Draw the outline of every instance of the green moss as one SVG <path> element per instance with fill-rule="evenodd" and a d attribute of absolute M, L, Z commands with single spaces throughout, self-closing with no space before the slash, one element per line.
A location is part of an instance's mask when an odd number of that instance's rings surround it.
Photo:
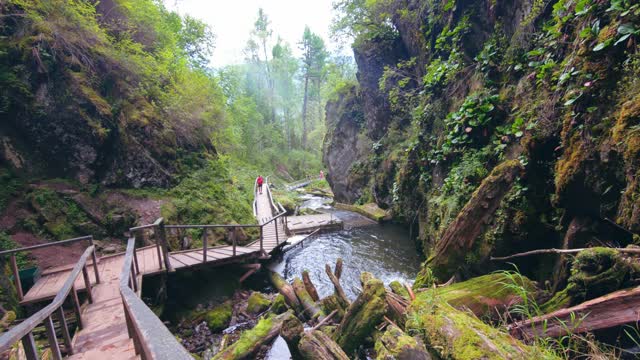
<path fill-rule="evenodd" d="M 482 359 L 495 360 L 508 358 L 515 359 L 530 359 L 535 358 L 556 359 L 557 357 L 543 349 L 532 346 L 525 345 L 509 335 L 484 323 L 469 313 L 455 309 L 445 302 L 427 295 L 420 294 L 408 310 L 408 319 L 406 327 L 410 335 L 416 335 L 421 337 L 430 349 L 434 350 L 441 358 L 461 360 Z"/>
<path fill-rule="evenodd" d="M 284 296 L 282 294 L 278 294 L 275 298 L 271 306 L 271 312 L 275 313 L 276 314 L 281 314 L 287 311 L 288 309 Z"/>
<path fill-rule="evenodd" d="M 598 247 L 599 248 L 591 248 L 581 252 L 577 255 L 572 265 L 571 274 L 567 288 L 567 292 L 571 299 L 572 305 L 607 294 L 627 286 L 629 282 L 630 274 L 638 272 L 638 267 L 631 264 L 623 259 L 615 249 Z"/>
<path fill-rule="evenodd" d="M 353 205 L 338 203 L 337 202 L 334 206 L 339 209 L 342 209 L 355 212 L 367 217 L 373 220 L 378 222 L 382 222 L 390 219 L 390 213 L 378 207 L 378 205 L 374 203 L 368 203 L 361 205 Z"/>
<path fill-rule="evenodd" d="M 363 291 L 351 305 L 348 310 L 336 333 L 336 341 L 343 349 L 347 354 L 351 354 L 361 345 L 365 343 L 367 338 L 374 332 L 375 328 L 380 322 L 387 311 L 386 294 L 386 290 L 383 283 L 378 279 L 371 277 L 367 277 L 364 272 L 361 277 L 364 281 Z"/>
<path fill-rule="evenodd" d="M 261 319 L 254 328 L 243 332 L 237 342 L 233 344 L 234 347 L 233 354 L 237 356 L 244 354 L 260 339 L 266 336 L 273 327 L 273 317 Z"/>
<path fill-rule="evenodd" d="M 420 343 L 414 338 L 406 334 L 399 328 L 393 325 L 387 327 L 386 331 L 379 336 L 376 341 L 375 344 L 376 359 L 382 360 L 391 359 L 411 359 L 415 351 L 427 353 L 424 345 Z"/>
<path fill-rule="evenodd" d="M 394 293 L 404 297 L 408 299 L 409 295 L 408 291 L 405 286 L 398 281 L 392 281 L 389 285 L 389 286 Z"/>
<path fill-rule="evenodd" d="M 422 296 L 430 296 L 429 292 L 435 292 L 440 300 L 444 301 L 453 306 L 460 309 L 465 308 L 469 309 L 478 316 L 492 313 L 498 308 L 504 309 L 521 301 L 520 295 L 514 287 L 523 288 L 530 294 L 534 295 L 537 289 L 534 283 L 525 277 L 510 277 L 506 274 L 501 272 L 491 274 L 477 277 L 462 282 L 456 283 L 440 288 L 432 289 L 425 292 Z M 513 284 L 514 279 L 519 283 Z"/>
<path fill-rule="evenodd" d="M 205 314 L 205 320 L 207 324 L 211 331 L 215 332 L 223 330 L 228 327 L 231 320 L 232 314 L 232 303 L 229 301 L 217 306 L 213 309 L 209 311 Z"/>
<path fill-rule="evenodd" d="M 541 304 L 540 308 L 543 313 L 549 313 L 560 309 L 565 308 L 571 305 L 571 298 L 568 293 L 567 289 L 557 292 L 552 298 L 542 305 Z"/>
<path fill-rule="evenodd" d="M 266 296 L 261 293 L 257 292 L 252 292 L 248 300 L 246 309 L 248 313 L 253 314 L 258 314 L 268 309 L 271 304 L 271 302 Z"/>
<path fill-rule="evenodd" d="M 423 263 L 419 272 L 415 280 L 413 285 L 413 289 L 416 290 L 422 288 L 429 288 L 433 286 L 438 280 L 435 278 L 431 269 L 426 263 Z"/>

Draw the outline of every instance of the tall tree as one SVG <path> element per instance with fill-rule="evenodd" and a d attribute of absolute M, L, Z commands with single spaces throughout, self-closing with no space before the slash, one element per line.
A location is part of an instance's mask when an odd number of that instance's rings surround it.
<path fill-rule="evenodd" d="M 325 47 L 324 41 L 321 37 L 313 33 L 307 25 L 304 31 L 302 40 L 300 43 L 300 48 L 303 52 L 302 58 L 304 86 L 302 117 L 303 132 L 302 135 L 302 146 L 304 150 L 307 147 L 308 117 L 308 112 L 310 83 L 322 78 L 327 54 Z"/>
<path fill-rule="evenodd" d="M 267 15 L 262 8 L 259 8 L 258 13 L 258 17 L 254 24 L 254 29 L 252 33 L 258 40 L 261 46 L 264 57 L 264 65 L 268 89 L 269 91 L 269 99 L 271 107 L 271 122 L 274 123 L 275 119 L 274 92 L 274 82 L 269 63 L 270 61 L 268 55 L 268 43 L 273 33 L 271 27 L 271 23 Z"/>

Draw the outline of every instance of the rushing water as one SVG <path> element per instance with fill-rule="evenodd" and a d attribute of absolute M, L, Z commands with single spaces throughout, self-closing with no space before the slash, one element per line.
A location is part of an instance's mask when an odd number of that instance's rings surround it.
<path fill-rule="evenodd" d="M 333 267 L 338 258 L 342 258 L 344 262 L 344 268 L 341 283 L 348 297 L 354 299 L 360 291 L 361 285 L 359 279 L 361 272 L 368 271 L 381 280 L 386 284 L 394 280 L 411 283 L 416 276 L 420 265 L 420 259 L 414 242 L 409 237 L 408 230 L 404 227 L 392 224 L 381 225 L 367 221 L 357 214 L 343 211 L 332 211 L 335 216 L 346 222 L 347 228 L 355 223 L 359 225 L 369 224 L 365 226 L 353 227 L 340 231 L 316 235 L 308 239 L 285 252 L 281 259 L 271 264 L 271 269 L 278 272 L 288 280 L 301 276 L 302 270 L 308 270 L 313 281 L 321 297 L 329 295 L 333 292 L 333 287 L 325 272 L 325 264 L 329 263 Z M 307 203 L 313 201 L 317 204 L 318 200 L 308 199 Z"/>

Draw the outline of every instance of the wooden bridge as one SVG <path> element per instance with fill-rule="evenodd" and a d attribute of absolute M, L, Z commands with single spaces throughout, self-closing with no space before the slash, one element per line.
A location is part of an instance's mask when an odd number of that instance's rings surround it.
<path fill-rule="evenodd" d="M 17 293 L 21 304 L 25 305 L 51 300 L 50 304 L 0 336 L 0 354 L 15 347 L 20 342 L 27 360 L 38 359 L 40 353 L 33 335 L 34 330 L 43 323 L 52 359 L 60 359 L 65 355 L 72 359 L 193 359 L 161 321 L 140 298 L 143 279 L 145 275 L 177 271 L 187 268 L 249 262 L 266 259 L 286 243 L 285 224 L 285 212 L 281 205 L 274 202 L 268 183 L 262 193 L 258 192 L 254 183 L 254 195 L 253 212 L 259 224 L 243 225 L 168 225 L 160 218 L 153 224 L 132 228 L 125 253 L 98 257 L 91 236 L 0 252 L 0 256 L 10 256 Z M 24 295 L 18 272 L 16 253 L 44 247 L 87 241 L 88 246 L 77 263 L 47 270 Z M 202 248 L 170 252 L 169 239 L 187 229 L 194 229 L 202 233 Z M 259 235 L 258 239 L 244 246 L 237 245 L 237 236 L 239 229 L 248 230 L 254 228 Z M 232 245 L 209 247 L 209 237 L 214 231 L 228 233 Z M 78 328 L 72 337 L 68 324 L 68 307 Z M 85 293 L 86 303 L 81 303 L 79 293 Z"/>

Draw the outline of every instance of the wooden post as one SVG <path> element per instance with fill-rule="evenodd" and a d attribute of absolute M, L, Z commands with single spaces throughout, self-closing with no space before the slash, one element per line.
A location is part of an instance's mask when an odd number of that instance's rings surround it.
<path fill-rule="evenodd" d="M 98 261 L 97 256 L 96 249 L 93 242 L 93 238 L 92 235 L 89 239 L 89 242 L 90 246 L 94 246 L 94 248 L 92 252 L 92 259 L 96 282 L 98 284 L 100 283 L 100 279 L 98 269 Z"/>
<path fill-rule="evenodd" d="M 260 228 L 260 249 L 262 253 L 264 251 L 263 242 L 263 225 L 261 225 Z"/>
<path fill-rule="evenodd" d="M 52 357 L 55 360 L 61 360 L 62 356 L 58 344 L 55 330 L 51 315 L 44 320 L 45 327 L 50 349 L 51 349 Z"/>
<path fill-rule="evenodd" d="M 77 293 L 77 291 L 74 284 L 71 292 L 74 309 L 79 329 L 83 329 L 84 328 L 84 324 L 81 315 L 81 306 Z"/>
<path fill-rule="evenodd" d="M 275 230 L 276 240 L 277 246 L 279 246 L 278 228 L 278 223 L 277 219 L 275 220 L 274 221 Z"/>
<path fill-rule="evenodd" d="M 133 291 L 137 293 L 138 289 L 137 277 L 136 279 L 136 277 L 134 268 L 132 267 L 130 271 L 130 275 L 133 285 Z"/>
<path fill-rule="evenodd" d="M 135 273 L 136 275 L 140 273 L 138 258 L 137 256 L 137 252 L 134 245 L 133 257 L 134 261 L 134 265 Z"/>
<path fill-rule="evenodd" d="M 207 228 L 203 228 L 202 240 L 203 246 L 203 263 L 206 263 L 207 261 L 207 251 L 208 245 L 207 232 Z"/>
<path fill-rule="evenodd" d="M 123 298 L 123 303 L 124 309 L 125 319 L 129 336 L 132 340 L 134 345 L 134 350 L 136 355 L 141 355 L 141 359 L 145 359 L 139 339 L 136 332 L 132 321 L 126 304 Z"/>
<path fill-rule="evenodd" d="M 62 332 L 63 338 L 67 352 L 67 355 L 71 355 L 74 353 L 73 350 L 71 337 L 65 317 L 64 310 L 62 306 L 58 308 L 57 312 L 58 318 Z"/>
<path fill-rule="evenodd" d="M 168 272 L 172 272 L 173 270 L 171 266 L 169 257 L 167 240 L 166 239 L 166 234 L 164 224 L 164 219 L 160 218 L 157 222 L 157 230 L 158 240 L 161 246 L 162 254 L 164 258 L 165 267 Z"/>
<path fill-rule="evenodd" d="M 231 228 L 231 233 L 233 249 L 233 256 L 236 256 L 236 228 L 234 227 Z"/>
<path fill-rule="evenodd" d="M 12 270 L 14 277 L 14 281 L 16 288 L 17 293 L 19 301 L 23 300 L 24 295 L 20 279 L 15 252 L 10 256 L 11 260 L 11 264 Z"/>
<path fill-rule="evenodd" d="M 34 337 L 32 332 L 30 332 L 21 339 L 27 360 L 38 360 L 38 355 Z"/>
<path fill-rule="evenodd" d="M 89 302 L 91 304 L 93 303 L 92 288 L 87 268 L 85 263 L 85 265 L 82 270 L 86 290 Z"/>

